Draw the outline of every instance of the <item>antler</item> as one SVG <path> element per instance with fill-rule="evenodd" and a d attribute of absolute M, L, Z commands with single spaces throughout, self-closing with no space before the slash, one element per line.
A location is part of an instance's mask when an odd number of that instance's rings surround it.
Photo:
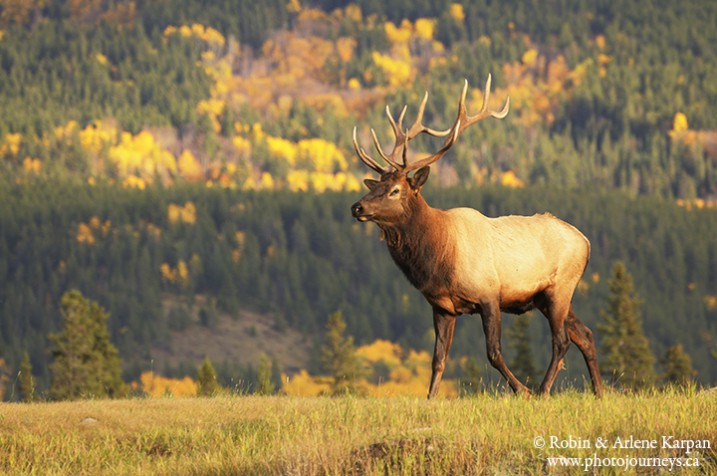
<path fill-rule="evenodd" d="M 394 147 L 390 154 L 385 154 L 373 129 L 371 131 L 374 144 L 381 157 L 392 167 L 396 170 L 405 173 L 427 166 L 439 160 L 452 146 L 463 131 L 469 126 L 489 117 L 501 119 L 507 115 L 509 110 L 509 97 L 500 112 L 488 110 L 488 102 L 490 97 L 491 75 L 489 74 L 485 86 L 482 106 L 479 112 L 473 116 L 468 115 L 465 103 L 468 87 L 468 81 L 465 82 L 459 102 L 457 119 L 452 127 L 444 131 L 439 131 L 423 126 L 422 121 L 428 96 L 427 91 L 419 107 L 416 120 L 410 128 L 404 132 L 403 127 L 403 121 L 407 107 L 403 108 L 397 121 L 393 118 L 388 105 L 385 109 L 396 139 Z M 441 148 L 435 153 L 423 159 L 409 164 L 407 160 L 408 142 L 423 133 L 436 137 L 443 137 L 448 136 Z M 364 150 L 358 143 L 356 136 L 356 126 L 353 132 L 353 141 L 354 147 L 360 159 L 369 167 L 381 174 L 389 173 L 390 169 L 382 167 L 371 157 Z M 396 159 L 399 154 L 401 155 L 401 163 Z"/>

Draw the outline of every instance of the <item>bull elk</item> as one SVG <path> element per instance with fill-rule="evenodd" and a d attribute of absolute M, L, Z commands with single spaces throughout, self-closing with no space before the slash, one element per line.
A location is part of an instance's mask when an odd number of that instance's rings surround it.
<path fill-rule="evenodd" d="M 471 208 L 436 209 L 427 204 L 420 192 L 429 175 L 430 165 L 439 160 L 453 145 L 466 128 L 489 117 L 503 119 L 509 111 L 509 99 L 501 111 L 488 110 L 491 78 L 489 74 L 485 87 L 482 107 L 476 115 L 468 115 L 466 108 L 467 80 L 463 88 L 458 105 L 458 115 L 452 127 L 443 131 L 432 130 L 422 124 L 428 93 L 423 98 L 414 123 L 405 131 L 403 125 L 405 106 L 396 121 L 387 105 L 386 112 L 396 140 L 389 154 L 384 152 L 375 133 L 371 131 L 376 150 L 388 167 L 382 166 L 359 145 L 354 127 L 353 142 L 357 154 L 363 163 L 380 175 L 380 180 L 365 179 L 369 192 L 351 207 L 352 215 L 360 222 L 372 221 L 380 228 L 393 260 L 409 280 L 423 295 L 432 308 L 435 333 L 435 344 L 428 398 L 437 395 L 454 333 L 456 318 L 463 314 L 481 314 L 489 361 L 505 378 L 514 392 L 529 394 L 529 389 L 518 380 L 505 363 L 501 350 L 501 311 L 518 314 L 537 307 L 548 320 L 552 337 L 552 359 L 540 387 L 540 393 L 549 394 L 571 341 L 578 346 L 587 364 L 595 394 L 601 396 L 603 389 L 592 332 L 576 317 L 571 304 L 574 291 L 587 265 L 590 253 L 590 242 L 578 229 L 548 213 L 529 216 L 505 216 L 490 218 Z M 440 149 L 427 157 L 409 163 L 407 156 L 408 143 L 422 133 L 436 137 L 446 137 Z"/>

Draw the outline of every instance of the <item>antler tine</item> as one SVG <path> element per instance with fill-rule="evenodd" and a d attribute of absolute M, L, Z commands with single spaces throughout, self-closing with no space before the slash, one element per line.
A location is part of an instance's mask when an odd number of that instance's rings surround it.
<path fill-rule="evenodd" d="M 372 138 L 374 143 L 375 147 L 383 159 L 392 166 L 398 170 L 402 169 L 402 166 L 397 163 L 384 153 L 378 139 L 374 129 L 371 129 Z M 398 134 L 397 139 L 398 141 Z"/>
<path fill-rule="evenodd" d="M 477 114 L 473 116 L 468 115 L 466 107 L 466 99 L 468 88 L 468 81 L 465 80 L 458 106 L 458 116 L 452 128 L 445 133 L 452 133 L 445 141 L 440 150 L 433 154 L 423 159 L 406 166 L 404 170 L 406 173 L 427 166 L 439 160 L 452 146 L 460 135 L 467 127 L 488 117 L 493 117 L 499 119 L 505 118 L 509 111 L 509 97 L 501 111 L 493 111 L 488 109 L 488 104 L 490 96 L 490 89 L 492 78 L 490 73 L 485 84 L 483 103 L 481 108 Z"/>
<path fill-rule="evenodd" d="M 444 131 L 438 131 L 427 127 L 422 124 L 423 116 L 425 111 L 425 107 L 428 99 L 428 93 L 426 90 L 418 111 L 416 119 L 411 127 L 407 132 L 409 140 L 414 138 L 423 132 L 435 137 L 443 137 L 449 134 L 452 130 L 452 127 Z"/>
<path fill-rule="evenodd" d="M 375 171 L 382 175 L 389 172 L 381 166 L 372 158 L 371 158 L 359 144 L 357 138 L 357 127 L 354 127 L 353 132 L 353 142 L 354 148 L 357 154 L 362 161 L 362 162 Z M 379 150 L 379 152 L 383 155 L 382 151 Z"/>
<path fill-rule="evenodd" d="M 463 119 L 461 126 L 461 132 L 469 126 L 489 117 L 493 117 L 497 119 L 505 118 L 509 111 L 510 103 L 509 97 L 506 99 L 506 103 L 501 111 L 494 111 L 488 109 L 492 79 L 492 75 L 489 74 L 484 87 L 483 102 L 481 108 L 477 114 L 472 116 L 468 115 L 465 104 L 465 102 L 468 86 L 468 82 L 466 79 L 459 103 L 459 114 Z"/>

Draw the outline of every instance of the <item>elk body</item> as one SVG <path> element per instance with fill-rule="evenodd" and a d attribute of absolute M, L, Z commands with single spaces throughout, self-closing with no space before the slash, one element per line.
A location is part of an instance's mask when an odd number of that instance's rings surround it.
<path fill-rule="evenodd" d="M 384 153 L 373 130 L 372 135 L 377 151 L 390 167 L 382 167 L 358 144 L 354 127 L 353 143 L 359 158 L 368 166 L 380 174 L 380 180 L 364 180 L 370 192 L 350 208 L 354 217 L 361 222 L 372 221 L 380 228 L 393 260 L 432 307 L 435 333 L 435 342 L 429 398 L 437 394 L 452 341 L 457 315 L 480 313 L 485 334 L 488 359 L 517 393 L 529 393 L 529 389 L 518 380 L 505 363 L 501 350 L 501 311 L 518 314 L 537 307 L 548 320 L 552 338 L 552 359 L 540 387 L 540 393 L 549 394 L 571 342 L 576 344 L 584 356 L 596 395 L 601 395 L 603 389 L 592 332 L 575 316 L 571 304 L 574 291 L 585 270 L 590 254 L 590 244 L 587 238 L 573 226 L 547 213 L 530 216 L 506 216 L 490 218 L 471 208 L 441 210 L 430 207 L 419 193 L 429 175 L 430 166 L 444 155 L 468 126 L 489 117 L 501 119 L 508 114 L 509 101 L 500 113 L 487 109 L 491 76 L 486 82 L 482 109 L 474 116 L 467 115 L 465 100 L 468 85 L 466 80 L 459 103 L 457 120 L 450 129 L 443 131 L 430 130 L 421 123 L 428 95 L 424 96 L 415 122 L 408 130 L 403 129 L 404 108 L 396 122 L 387 106 L 386 111 L 396 139 L 392 153 Z M 423 133 L 446 138 L 440 150 L 426 158 L 409 163 L 407 159 L 408 142 Z"/>

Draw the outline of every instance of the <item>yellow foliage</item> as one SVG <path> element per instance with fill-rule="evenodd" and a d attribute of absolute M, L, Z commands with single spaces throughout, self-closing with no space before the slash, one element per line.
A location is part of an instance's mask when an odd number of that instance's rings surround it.
<path fill-rule="evenodd" d="M 309 191 L 309 172 L 305 170 L 290 170 L 287 175 L 286 179 L 288 186 L 291 191 Z"/>
<path fill-rule="evenodd" d="M 538 51 L 534 48 L 530 48 L 523 54 L 521 59 L 522 63 L 529 66 L 534 64 L 538 56 Z"/>
<path fill-rule="evenodd" d="M 180 154 L 178 161 L 178 169 L 181 176 L 188 181 L 197 181 L 202 179 L 204 175 L 200 164 L 190 150 L 186 149 Z"/>
<path fill-rule="evenodd" d="M 348 37 L 342 37 L 337 40 L 336 44 L 336 48 L 339 56 L 342 62 L 346 63 L 350 61 L 353 57 L 357 42 L 354 38 Z"/>
<path fill-rule="evenodd" d="M 102 65 L 105 66 L 109 63 L 108 59 L 105 55 L 101 53 L 97 53 L 95 56 L 96 61 Z"/>
<path fill-rule="evenodd" d="M 158 375 L 153 372 L 143 372 L 140 377 L 141 388 L 147 396 L 159 398 L 171 396 L 178 397 L 193 397 L 197 395 L 197 385 L 191 377 L 186 376 L 182 379 L 169 378 Z M 133 388 L 138 388 L 137 384 L 133 383 Z"/>
<path fill-rule="evenodd" d="M 433 39 L 435 28 L 436 20 L 432 19 L 422 18 L 418 18 L 415 22 L 414 29 L 417 37 L 422 40 L 429 41 Z"/>
<path fill-rule="evenodd" d="M 391 22 L 386 22 L 384 25 L 384 30 L 388 40 L 392 44 L 407 44 L 413 34 L 413 30 L 410 20 L 404 19 L 399 28 Z"/>
<path fill-rule="evenodd" d="M 350 20 L 357 23 L 361 22 L 363 18 L 362 13 L 361 7 L 354 3 L 350 3 L 352 4 L 347 5 L 345 9 L 345 17 Z"/>
<path fill-rule="evenodd" d="M 184 260 L 179 260 L 177 267 L 177 280 L 182 286 L 186 286 L 189 280 L 189 270 Z"/>
<path fill-rule="evenodd" d="M 239 153 L 247 155 L 251 153 L 252 149 L 251 142 L 247 139 L 238 135 L 232 138 L 232 143 L 234 147 Z"/>
<path fill-rule="evenodd" d="M 160 266 L 160 272 L 163 280 L 167 281 L 168 282 L 174 282 L 176 278 L 175 276 L 175 272 L 172 268 L 168 263 L 162 263 Z"/>
<path fill-rule="evenodd" d="M 350 78 L 348 82 L 348 87 L 350 90 L 357 91 L 361 89 L 361 81 L 356 78 Z"/>
<path fill-rule="evenodd" d="M 412 78 L 412 70 L 410 62 L 403 60 L 394 58 L 376 51 L 373 51 L 372 56 L 373 62 L 385 73 L 390 86 L 406 86 L 410 85 Z"/>
<path fill-rule="evenodd" d="M 87 126 L 79 132 L 80 145 L 84 151 L 94 154 L 99 154 L 107 146 L 116 143 L 117 137 L 117 131 L 115 127 L 98 119 Z M 60 128 L 55 128 L 55 133 L 56 137 L 60 138 L 60 136 L 65 137 L 72 133 L 76 126 L 76 122 L 70 121 L 64 129 Z"/>
<path fill-rule="evenodd" d="M 713 295 L 705 295 L 704 300 L 706 306 L 708 310 L 713 310 L 717 309 L 717 296 Z"/>
<path fill-rule="evenodd" d="M 292 396 L 317 396 L 323 394 L 328 394 L 331 390 L 331 386 L 326 379 L 319 379 L 311 376 L 307 371 L 303 370 L 289 378 L 286 374 L 282 374 L 282 392 L 287 395 Z"/>
<path fill-rule="evenodd" d="M 689 128 L 688 120 L 685 114 L 681 112 L 675 114 L 673 121 L 672 133 L 675 134 L 682 133 L 688 130 Z"/>
<path fill-rule="evenodd" d="M 188 224 L 194 224 L 196 221 L 196 207 L 191 201 L 187 201 L 184 206 L 173 204 L 168 204 L 168 219 L 170 223 L 182 222 Z"/>
<path fill-rule="evenodd" d="M 226 41 L 222 34 L 218 30 L 195 23 L 191 26 L 183 25 L 178 28 L 171 25 L 165 28 L 163 35 L 167 37 L 177 33 L 186 38 L 191 38 L 193 37 L 203 41 L 211 46 L 223 47 Z"/>
<path fill-rule="evenodd" d="M 54 128 L 54 135 L 57 140 L 69 140 L 78 129 L 78 124 L 75 120 L 71 120 L 64 126 L 58 126 Z"/>
<path fill-rule="evenodd" d="M 5 135 L 3 143 L 0 149 L 0 154 L 4 154 L 9 152 L 13 156 L 17 156 L 20 149 L 20 145 L 22 141 L 22 135 L 19 133 L 9 133 Z"/>
<path fill-rule="evenodd" d="M 77 242 L 82 243 L 91 244 L 95 244 L 96 240 L 93 233 L 91 227 L 85 223 L 81 223 L 78 225 L 78 229 L 76 237 Z"/>
<path fill-rule="evenodd" d="M 501 176 L 501 183 L 504 187 L 517 188 L 521 188 L 525 186 L 524 182 L 516 176 L 512 170 L 508 170 L 510 171 L 503 172 Z"/>
<path fill-rule="evenodd" d="M 604 35 L 600 34 L 595 38 L 595 42 L 597 46 L 600 50 L 605 50 L 606 40 Z"/>
<path fill-rule="evenodd" d="M 147 186 L 146 181 L 142 178 L 131 174 L 126 176 L 122 182 L 122 186 L 126 188 L 135 188 L 140 190 L 144 190 Z"/>
<path fill-rule="evenodd" d="M 300 0 L 289 0 L 289 1 L 286 6 L 287 11 L 294 14 L 298 13 L 302 10 L 302 6 L 301 5 Z"/>
<path fill-rule="evenodd" d="M 337 148 L 334 143 L 318 138 L 302 139 L 297 145 L 297 157 L 301 165 L 310 165 L 310 168 L 318 172 L 327 172 L 342 171 L 348 169 L 348 163 L 341 149 Z"/>
<path fill-rule="evenodd" d="M 23 164 L 23 170 L 28 173 L 39 174 L 42 168 L 42 163 L 40 159 L 28 157 L 25 157 Z"/>
<path fill-rule="evenodd" d="M 356 348 L 356 355 L 364 359 L 372 364 L 379 362 L 384 362 L 388 367 L 399 366 L 401 363 L 401 356 L 402 350 L 400 345 L 387 340 L 379 339 L 370 344 Z"/>
<path fill-rule="evenodd" d="M 293 142 L 282 138 L 266 135 L 265 139 L 269 152 L 276 157 L 285 159 L 291 166 L 295 166 L 298 153 L 297 145 Z"/>
<path fill-rule="evenodd" d="M 175 173 L 177 167 L 175 158 L 171 153 L 163 149 L 155 140 L 153 135 L 147 131 L 142 131 L 134 136 L 128 132 L 122 132 L 119 143 L 110 147 L 107 153 L 107 157 L 116 166 L 119 177 L 126 177 L 133 174 L 142 179 L 145 183 L 150 181 L 158 174 Z M 130 178 L 130 182 L 139 183 Z"/>
<path fill-rule="evenodd" d="M 458 3 L 452 3 L 449 8 L 449 14 L 455 21 L 459 23 L 463 23 L 465 19 L 465 14 L 463 5 Z"/>
<path fill-rule="evenodd" d="M 267 172 L 263 172 L 261 176 L 260 188 L 268 190 L 273 190 L 274 188 L 274 182 L 273 178 L 270 173 Z"/>

